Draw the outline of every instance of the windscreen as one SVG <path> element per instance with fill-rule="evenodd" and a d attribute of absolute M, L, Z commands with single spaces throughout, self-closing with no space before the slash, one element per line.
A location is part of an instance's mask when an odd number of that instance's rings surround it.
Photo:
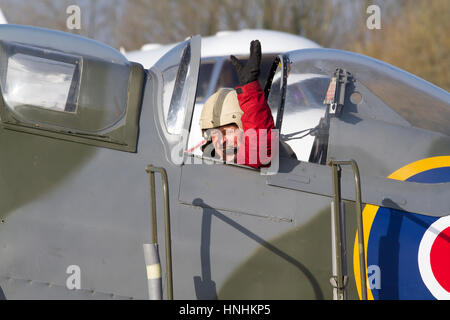
<path fill-rule="evenodd" d="M 281 128 L 281 139 L 290 145 L 299 160 L 308 161 L 314 140 L 314 129 L 324 115 L 326 107 L 324 101 L 330 82 L 330 78 L 334 73 L 337 67 L 347 69 L 375 98 L 380 100 L 390 112 L 390 116 L 405 120 L 404 124 L 450 136 L 450 95 L 443 90 L 409 73 L 377 60 L 354 53 L 329 49 L 306 49 L 292 52 L 285 55 L 287 63 L 287 72 L 285 101 L 283 118 Z M 269 98 L 269 104 L 274 114 L 281 101 L 281 68 L 278 68 L 273 80 Z"/>
<path fill-rule="evenodd" d="M 288 66 L 288 75 L 286 81 L 286 93 L 284 103 L 284 108 L 283 117 L 281 125 L 281 140 L 289 145 L 299 160 L 308 161 L 315 137 L 309 133 L 318 125 L 320 120 L 325 115 L 325 106 L 323 102 L 330 80 L 330 78 L 321 74 L 315 73 L 304 73 L 292 64 Z M 282 78 L 282 68 L 280 63 L 275 73 L 272 83 L 268 100 L 274 118 L 277 119 L 277 115 L 278 108 L 281 102 Z"/>
<path fill-rule="evenodd" d="M 292 63 L 292 74 L 314 74 L 322 76 L 332 75 L 337 67 L 344 68 L 395 112 L 415 127 L 437 132 L 450 136 L 450 97 L 449 93 L 424 80 L 397 68 L 377 60 L 354 53 L 329 49 L 306 49 L 289 53 L 288 58 Z"/>

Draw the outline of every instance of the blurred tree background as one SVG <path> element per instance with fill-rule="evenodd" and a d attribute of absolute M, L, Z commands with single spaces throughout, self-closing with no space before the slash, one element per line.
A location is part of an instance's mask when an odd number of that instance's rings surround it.
<path fill-rule="evenodd" d="M 96 39 L 117 48 L 124 47 L 127 51 L 139 49 L 145 43 L 168 43 L 180 41 L 191 35 L 198 34 L 205 36 L 212 35 L 221 30 L 236 30 L 248 28 L 256 28 L 278 30 L 300 35 L 312 40 L 325 47 L 342 49 L 361 53 L 387 62 L 425 79 L 449 91 L 450 87 L 450 12 L 450 0 L 357 0 L 353 1 L 339 0 L 127 0 L 0 0 L 0 6 L 9 23 L 33 25 L 70 32 Z M 67 17 L 66 8 L 74 4 L 81 8 L 81 30 L 68 30 L 66 26 Z M 381 10 L 381 29 L 368 30 L 366 21 L 370 14 L 366 12 L 368 5 L 377 4 Z"/>

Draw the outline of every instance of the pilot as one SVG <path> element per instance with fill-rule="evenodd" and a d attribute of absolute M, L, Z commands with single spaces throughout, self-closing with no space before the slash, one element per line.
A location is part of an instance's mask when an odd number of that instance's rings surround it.
<path fill-rule="evenodd" d="M 250 56 L 245 66 L 234 56 L 230 57 L 233 65 L 237 72 L 240 85 L 235 88 L 221 88 L 206 101 L 203 107 L 200 120 L 200 126 L 206 142 L 202 148 L 204 156 L 217 158 L 229 163 L 235 163 L 258 168 L 269 165 L 272 157 L 272 145 L 279 142 L 275 131 L 274 121 L 263 91 L 258 81 L 258 77 L 260 73 L 261 55 L 261 44 L 257 39 L 250 43 Z"/>

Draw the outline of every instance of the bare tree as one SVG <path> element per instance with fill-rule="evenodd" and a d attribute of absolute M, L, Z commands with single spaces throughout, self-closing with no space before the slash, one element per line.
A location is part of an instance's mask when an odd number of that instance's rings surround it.
<path fill-rule="evenodd" d="M 450 86 L 447 73 L 450 68 L 450 47 L 448 33 L 450 29 L 450 1 L 446 0 L 369 0 L 350 1 L 342 0 L 145 0 L 29 0 L 0 0 L 0 5 L 5 15 L 11 23 L 31 25 L 61 30 L 93 38 L 117 48 L 123 46 L 128 50 L 137 49 L 146 43 L 168 43 L 180 41 L 193 34 L 211 35 L 220 30 L 238 30 L 244 28 L 261 28 L 284 31 L 306 37 L 325 47 L 341 48 L 366 54 L 388 62 L 407 70 L 441 86 L 448 90 Z M 367 8 L 371 3 L 381 7 L 382 30 L 369 30 L 366 26 Z M 79 5 L 81 12 L 82 26 L 80 30 L 69 30 L 66 25 L 67 16 L 66 9 L 71 4 Z"/>
<path fill-rule="evenodd" d="M 402 3 L 398 3 L 388 18 L 383 18 L 382 30 L 364 31 L 362 37 L 347 45 L 347 49 L 368 55 L 397 66 L 423 78 L 447 90 L 450 90 L 450 78 L 447 73 L 450 68 L 450 39 L 447 34 L 450 29 L 450 2 L 446 0 L 435 0 L 431 1 L 421 0 L 415 0 Z"/>
<path fill-rule="evenodd" d="M 134 0 L 126 3 L 124 13 L 121 19 L 120 28 L 122 36 L 118 35 L 120 44 L 131 50 L 140 46 L 145 42 L 169 42 L 180 41 L 193 34 L 210 35 L 220 30 L 236 30 L 244 28 L 261 28 L 284 31 L 305 36 L 325 46 L 331 46 L 338 42 L 334 35 L 342 9 L 343 0 L 248 0 L 244 1 L 230 0 Z"/>

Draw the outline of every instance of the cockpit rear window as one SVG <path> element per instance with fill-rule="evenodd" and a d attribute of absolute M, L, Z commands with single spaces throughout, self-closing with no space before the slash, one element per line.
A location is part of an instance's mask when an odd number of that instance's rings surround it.
<path fill-rule="evenodd" d="M 8 106 L 14 110 L 18 110 L 23 106 L 30 106 L 42 108 L 55 111 L 70 112 L 75 112 L 77 107 L 78 100 L 80 68 L 82 61 L 81 57 L 53 52 L 51 55 L 52 59 L 42 57 L 43 53 L 38 50 L 33 50 L 24 46 L 16 46 L 15 50 L 16 52 L 7 58 L 5 70 L 2 77 L 3 96 Z M 41 90 L 44 83 L 47 90 Z"/>
<path fill-rule="evenodd" d="M 34 27 L 11 25 L 1 25 L 0 30 L 0 119 L 2 128 L 43 136 L 131 152 L 135 152 L 137 147 L 138 121 L 145 75 L 141 65 L 130 62 L 117 50 L 89 39 L 53 30 Z"/>
<path fill-rule="evenodd" d="M 130 64 L 113 64 L 98 58 L 78 55 L 49 49 L 32 45 L 26 45 L 14 42 L 0 41 L 0 67 L 1 89 L 5 105 L 15 119 L 25 124 L 51 127 L 66 131 L 82 133 L 97 134 L 112 127 L 124 117 L 126 109 L 128 96 L 128 83 L 130 76 Z"/>

